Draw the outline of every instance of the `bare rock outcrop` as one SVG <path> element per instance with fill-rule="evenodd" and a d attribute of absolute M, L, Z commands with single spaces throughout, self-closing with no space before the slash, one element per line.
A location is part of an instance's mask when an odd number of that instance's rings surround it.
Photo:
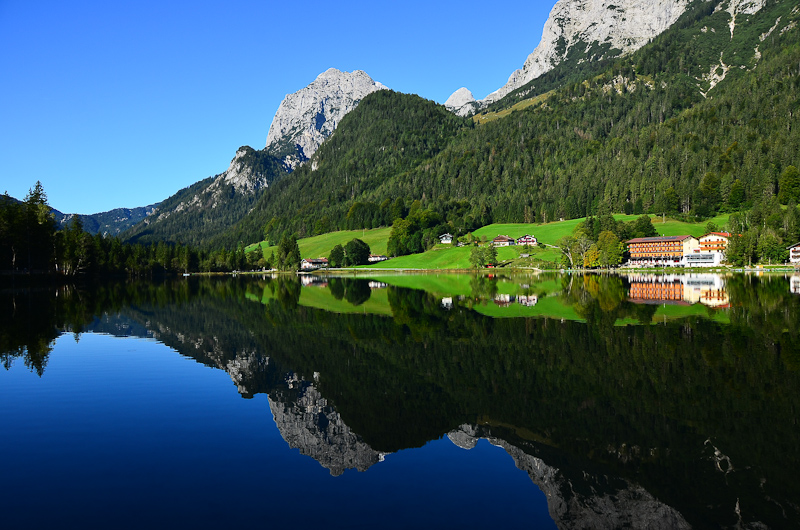
<path fill-rule="evenodd" d="M 281 103 L 271 124 L 266 143 L 266 149 L 282 157 L 286 166 L 291 169 L 310 158 L 324 140 L 333 133 L 343 117 L 357 106 L 364 97 L 373 92 L 387 88 L 362 71 L 345 72 L 331 68 L 321 74 L 310 84 L 297 92 L 287 95 Z"/>

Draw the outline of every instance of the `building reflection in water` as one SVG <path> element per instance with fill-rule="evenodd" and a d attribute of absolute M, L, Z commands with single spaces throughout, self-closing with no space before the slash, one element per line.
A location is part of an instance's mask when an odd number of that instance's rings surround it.
<path fill-rule="evenodd" d="M 680 274 L 672 275 L 642 274 L 634 274 L 626 276 L 630 283 L 628 300 L 633 303 L 650 304 L 692 305 L 699 303 L 715 308 L 725 308 L 730 307 L 730 301 L 723 277 L 715 274 Z"/>

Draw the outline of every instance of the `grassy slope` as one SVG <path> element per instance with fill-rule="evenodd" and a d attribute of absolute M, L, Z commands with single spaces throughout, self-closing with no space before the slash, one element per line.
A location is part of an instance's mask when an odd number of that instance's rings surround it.
<path fill-rule="evenodd" d="M 415 269 L 469 269 L 471 266 L 469 262 L 470 249 L 466 247 L 457 247 L 438 245 L 425 253 L 397 257 L 387 261 L 364 267 L 365 268 L 392 268 Z"/>
<path fill-rule="evenodd" d="M 344 245 L 354 238 L 360 239 L 369 245 L 373 254 L 385 254 L 391 229 L 390 227 L 376 229 L 332 232 L 308 238 L 299 239 L 298 244 L 302 258 L 310 258 L 327 257 L 334 246 L 338 244 Z M 259 247 L 263 248 L 264 256 L 268 258 L 273 251 L 277 251 L 277 246 L 268 246 L 264 240 L 260 243 L 251 245 L 246 248 L 247 253 Z"/>
<path fill-rule="evenodd" d="M 528 234 L 534 235 L 541 243 L 555 245 L 560 238 L 571 234 L 575 227 L 585 219 L 581 218 L 565 221 L 548 223 L 543 225 L 535 224 L 491 224 L 476 230 L 473 234 L 479 238 L 485 236 L 489 240 L 501 234 L 516 238 Z M 686 223 L 668 218 L 663 223 L 660 216 L 651 215 L 652 222 L 656 230 L 662 235 L 681 235 L 688 234 L 698 237 L 706 233 L 706 226 L 709 221 L 698 223 Z M 723 214 L 709 220 L 722 228 L 727 222 L 730 214 Z M 613 218 L 627 222 L 634 220 L 639 216 L 618 214 Z"/>
<path fill-rule="evenodd" d="M 508 108 L 495 112 L 491 112 L 484 114 L 479 113 L 473 116 L 473 121 L 479 124 L 483 124 L 503 118 L 515 111 L 522 110 L 526 108 L 546 101 L 556 91 L 550 91 L 544 94 L 541 94 L 532 98 L 523 100 Z"/>
<path fill-rule="evenodd" d="M 526 234 L 533 234 L 543 245 L 534 251 L 533 256 L 538 262 L 558 262 L 561 253 L 558 249 L 548 248 L 544 245 L 556 245 L 559 239 L 572 233 L 576 227 L 584 218 L 543 224 L 493 224 L 485 226 L 473 232 L 474 237 L 490 240 L 501 234 L 516 238 Z M 421 269 L 471 269 L 469 259 L 470 247 L 452 247 L 448 245 L 438 245 L 427 252 L 394 258 L 388 261 L 363 267 L 367 269 L 374 268 Z M 335 232 L 298 240 L 302 258 L 314 258 L 328 255 L 335 244 L 343 245 L 355 237 L 362 239 L 369 245 L 373 254 L 385 254 L 391 228 L 385 227 L 380 229 Z M 670 219 L 662 222 L 661 217 L 652 215 L 653 225 L 659 234 L 668 236 L 688 234 L 698 237 L 706 233 L 707 222 L 697 223 L 686 223 Z M 500 247 L 498 251 L 498 258 L 502 261 L 517 259 L 522 247 Z M 261 246 L 266 257 L 276 250 L 276 246 L 266 247 L 266 242 L 247 247 L 248 252 Z M 727 223 L 729 214 L 723 214 L 710 220 L 721 227 Z M 633 220 L 638 216 L 619 214 L 614 216 L 616 220 L 629 221 Z M 520 262 L 520 266 L 528 265 Z"/>

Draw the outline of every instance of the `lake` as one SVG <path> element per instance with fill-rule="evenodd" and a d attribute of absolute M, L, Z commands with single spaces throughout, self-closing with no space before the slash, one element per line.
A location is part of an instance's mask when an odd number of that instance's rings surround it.
<path fill-rule="evenodd" d="M 280 525 L 369 528 L 493 526 L 535 528 L 784 528 L 800 526 L 800 427 L 800 275 L 633 274 L 625 276 L 496 273 L 492 275 L 402 274 L 364 277 L 194 277 L 156 281 L 98 282 L 91 285 L 0 285 L 0 420 L 0 486 L 6 505 L 2 528 L 276 527 Z"/>

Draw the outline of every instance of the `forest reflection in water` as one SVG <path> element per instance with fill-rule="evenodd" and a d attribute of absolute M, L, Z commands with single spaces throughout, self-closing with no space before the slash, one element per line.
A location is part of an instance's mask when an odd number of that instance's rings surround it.
<path fill-rule="evenodd" d="M 800 483 L 794 474 L 800 456 L 797 420 L 800 359 L 798 276 L 695 275 L 527 275 L 523 276 L 409 275 L 359 279 L 336 277 L 191 278 L 172 281 L 1 290 L 0 352 L 7 371 L 19 362 L 45 379 L 55 339 L 62 333 L 103 333 L 154 338 L 199 363 L 227 371 L 242 397 L 266 394 L 277 426 L 286 442 L 338 475 L 349 469 L 367 470 L 390 454 L 447 436 L 459 447 L 470 448 L 483 438 L 504 449 L 548 497 L 550 515 L 559 527 L 719 527 L 763 524 L 776 528 L 800 524 Z"/>

